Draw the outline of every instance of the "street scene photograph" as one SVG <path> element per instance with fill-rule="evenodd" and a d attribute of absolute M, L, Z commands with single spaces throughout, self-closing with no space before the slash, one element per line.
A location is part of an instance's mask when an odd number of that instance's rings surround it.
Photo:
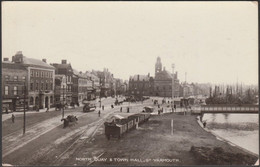
<path fill-rule="evenodd" d="M 1 77 L 2 91 L 1 95 L 2 121 L 2 166 L 181 166 L 222 165 L 259 166 L 259 96 L 258 73 L 258 1 L 252 1 L 149 1 L 109 1 L 76 1 L 2 1 L 2 42 Z"/>

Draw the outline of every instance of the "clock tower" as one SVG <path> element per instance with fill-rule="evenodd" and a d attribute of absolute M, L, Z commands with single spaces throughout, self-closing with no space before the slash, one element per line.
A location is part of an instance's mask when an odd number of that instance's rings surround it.
<path fill-rule="evenodd" d="M 162 65 L 160 57 L 157 57 L 157 60 L 155 66 L 155 75 L 159 72 L 163 71 L 162 70 Z"/>

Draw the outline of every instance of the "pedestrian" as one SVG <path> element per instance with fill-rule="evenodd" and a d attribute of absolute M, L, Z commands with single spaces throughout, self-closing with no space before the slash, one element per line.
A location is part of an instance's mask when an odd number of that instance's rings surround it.
<path fill-rule="evenodd" d="M 120 107 L 120 112 L 122 112 L 122 107 Z"/>
<path fill-rule="evenodd" d="M 13 113 L 12 115 L 12 123 L 16 122 L 15 121 L 15 117 Z"/>
<path fill-rule="evenodd" d="M 158 115 L 160 115 L 160 109 L 158 109 Z"/>
<path fill-rule="evenodd" d="M 128 106 L 127 108 L 127 113 L 131 112 L 130 111 L 130 108 Z"/>
<path fill-rule="evenodd" d="M 46 112 L 49 112 L 49 108 L 48 106 Z"/>
<path fill-rule="evenodd" d="M 102 110 L 104 110 L 104 105 L 102 105 Z"/>
<path fill-rule="evenodd" d="M 160 105 L 158 103 L 158 108 L 160 108 Z"/>
<path fill-rule="evenodd" d="M 176 104 L 174 104 L 174 109 L 176 112 Z"/>
<path fill-rule="evenodd" d="M 112 103 L 111 108 L 114 108 L 113 104 Z"/>
<path fill-rule="evenodd" d="M 100 118 L 101 111 L 100 113 L 100 109 L 98 113 L 98 114 Z"/>
<path fill-rule="evenodd" d="M 203 126 L 205 129 L 206 125 L 206 121 L 203 122 Z"/>

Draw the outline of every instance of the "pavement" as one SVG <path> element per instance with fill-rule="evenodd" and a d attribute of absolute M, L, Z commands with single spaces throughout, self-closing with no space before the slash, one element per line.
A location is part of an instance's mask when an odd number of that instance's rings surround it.
<path fill-rule="evenodd" d="M 15 116 L 18 115 L 24 114 L 24 112 L 13 112 L 11 113 L 7 113 L 9 114 L 3 113 L 2 116 L 2 122 L 8 120 L 6 119 L 11 119 L 13 113 Z M 40 109 L 39 111 L 33 110 L 35 111 L 26 111 L 26 114 L 34 114 L 46 112 L 47 109 L 46 108 L 44 109 Z M 105 100 L 110 100 L 113 98 L 109 97 L 107 98 L 101 98 L 101 102 Z M 55 111 L 55 108 L 50 108 L 48 112 L 50 112 Z M 68 109 L 73 109 L 73 107 L 69 106 Z M 83 104 L 79 104 L 81 105 L 79 107 L 83 106 Z M 78 106 L 75 106 L 75 108 L 78 108 Z"/>

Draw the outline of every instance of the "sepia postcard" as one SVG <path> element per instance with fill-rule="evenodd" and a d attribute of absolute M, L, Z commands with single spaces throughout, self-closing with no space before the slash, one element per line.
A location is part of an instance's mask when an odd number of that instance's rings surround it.
<path fill-rule="evenodd" d="M 2 78 L 2 166 L 179 166 L 224 165 L 259 165 L 259 96 L 258 73 L 258 1 L 232 1 L 228 2 L 212 1 L 119 1 L 75 1 L 2 1 L 2 59 L 1 64 Z"/>

